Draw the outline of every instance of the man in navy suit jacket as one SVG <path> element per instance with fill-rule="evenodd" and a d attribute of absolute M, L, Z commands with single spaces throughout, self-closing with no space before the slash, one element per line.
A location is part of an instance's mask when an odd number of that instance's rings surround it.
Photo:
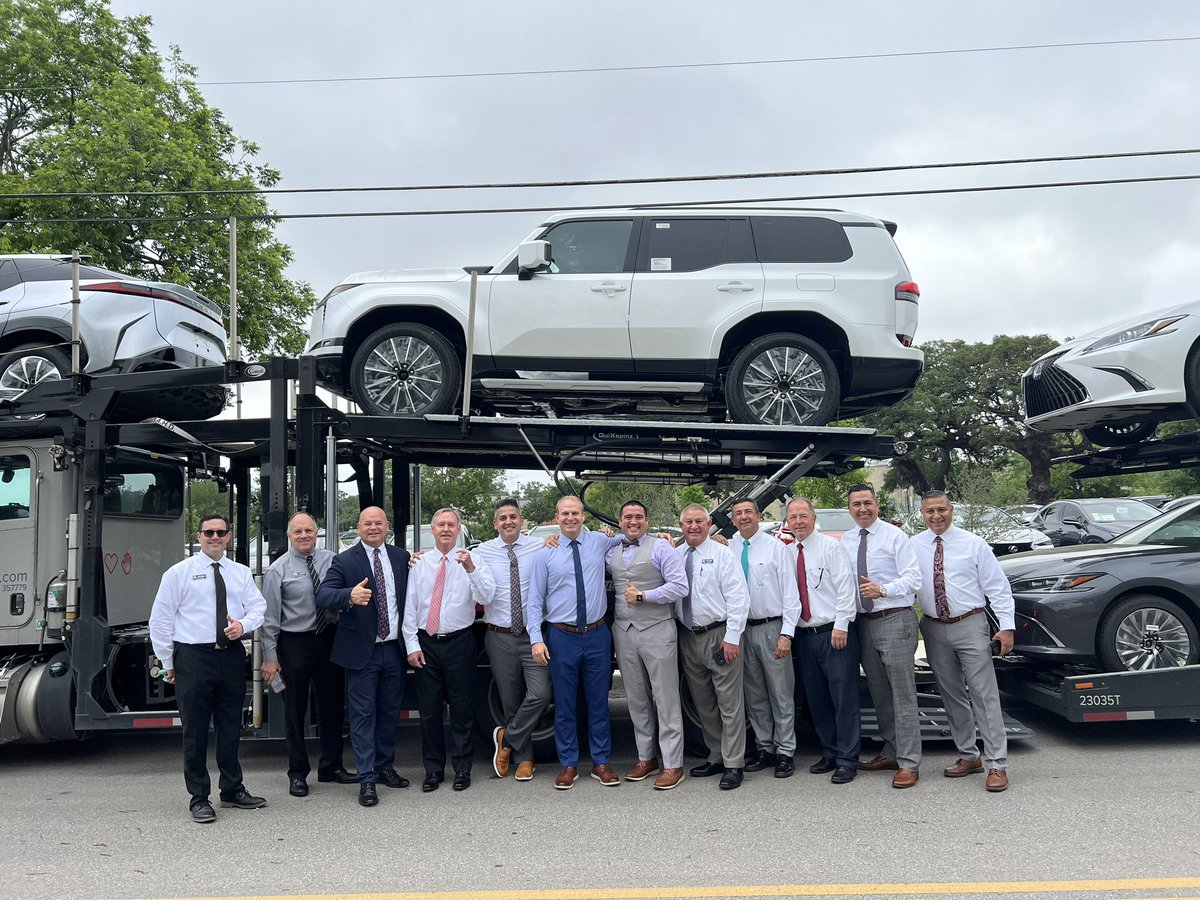
<path fill-rule="evenodd" d="M 362 541 L 336 556 L 318 591 L 316 605 L 340 612 L 339 626 L 331 652 L 331 661 L 346 670 L 347 697 L 352 743 L 360 784 L 359 803 L 367 807 L 377 805 L 377 782 L 396 788 L 408 787 L 409 781 L 394 770 L 396 731 L 403 698 L 406 663 L 403 643 L 399 638 L 406 594 L 409 552 L 385 543 L 390 524 L 382 508 L 370 507 L 361 511 L 356 529 Z"/>

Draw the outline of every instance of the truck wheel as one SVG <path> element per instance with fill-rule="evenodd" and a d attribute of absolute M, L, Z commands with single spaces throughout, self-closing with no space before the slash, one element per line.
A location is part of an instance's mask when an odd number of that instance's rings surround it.
<path fill-rule="evenodd" d="M 1103 423 L 1081 430 L 1083 435 L 1095 445 L 1104 447 L 1127 446 L 1137 443 L 1152 436 L 1157 428 L 1157 422 L 1151 421 L 1135 421 L 1133 422 L 1107 424 Z"/>
<path fill-rule="evenodd" d="M 824 349 L 808 337 L 791 333 L 774 333 L 755 339 L 735 356 L 727 374 L 725 384 L 726 401 L 732 421 L 749 424 L 821 427 L 834 418 L 841 401 L 840 378 L 832 359 Z"/>
<path fill-rule="evenodd" d="M 1148 592 L 1128 596 L 1105 613 L 1098 630 L 1100 660 L 1105 671 L 1135 671 L 1193 665 L 1200 661 L 1200 639 L 1195 622 L 1178 604 Z"/>
<path fill-rule="evenodd" d="M 356 400 L 370 415 L 413 417 L 449 411 L 459 394 L 462 377 L 462 366 L 454 349 L 448 341 L 434 329 L 417 323 L 398 323 L 381 328 L 365 339 L 353 357 L 350 372 L 351 387 Z"/>
<path fill-rule="evenodd" d="M 48 381 L 59 381 L 70 373 L 70 357 L 59 348 L 35 344 L 26 344 L 0 355 L 0 400 L 14 399 L 36 385 Z"/>

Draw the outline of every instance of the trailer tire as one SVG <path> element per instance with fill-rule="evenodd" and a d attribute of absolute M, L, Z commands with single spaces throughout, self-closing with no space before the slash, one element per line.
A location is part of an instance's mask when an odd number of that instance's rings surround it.
<path fill-rule="evenodd" d="M 1104 671 L 1136 671 L 1190 665 L 1200 662 L 1200 637 L 1194 619 L 1176 603 L 1151 593 L 1136 593 L 1125 598 L 1108 610 L 1101 620 L 1098 632 L 1098 654 Z"/>
<path fill-rule="evenodd" d="M 1098 446 L 1109 447 L 1128 446 L 1152 437 L 1157 428 L 1157 421 L 1134 421 L 1123 423 L 1101 423 L 1081 430 L 1083 435 L 1092 443 Z"/>

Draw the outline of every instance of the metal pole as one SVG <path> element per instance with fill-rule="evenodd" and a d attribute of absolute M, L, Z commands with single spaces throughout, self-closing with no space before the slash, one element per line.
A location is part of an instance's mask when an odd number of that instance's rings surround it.
<path fill-rule="evenodd" d="M 326 548 L 336 553 L 340 551 L 340 511 L 338 503 L 337 448 L 337 437 L 330 428 L 326 437 L 325 477 L 326 481 Z"/>
<path fill-rule="evenodd" d="M 80 306 L 80 291 L 79 287 L 81 255 L 79 249 L 74 249 L 71 258 L 72 269 L 71 344 L 71 372 L 73 376 L 81 373 L 81 346 L 79 316 Z"/>
<path fill-rule="evenodd" d="M 469 307 L 464 366 L 464 377 L 462 407 L 461 414 L 464 419 L 470 415 L 471 384 L 473 369 L 473 349 L 475 329 L 477 299 L 477 281 L 479 269 L 472 267 L 466 269 L 470 275 Z"/>
<path fill-rule="evenodd" d="M 237 216 L 230 215 L 229 221 L 229 359 L 236 362 L 241 360 L 241 353 L 238 332 L 237 254 Z M 235 386 L 235 417 L 240 420 L 242 416 L 242 384 L 239 380 Z"/>

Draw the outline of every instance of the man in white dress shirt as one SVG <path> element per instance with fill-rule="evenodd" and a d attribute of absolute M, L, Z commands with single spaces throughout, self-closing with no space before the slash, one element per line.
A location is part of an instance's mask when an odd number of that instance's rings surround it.
<path fill-rule="evenodd" d="M 944 704 L 960 758 L 943 772 L 946 777 L 960 777 L 984 771 L 975 736 L 977 726 L 982 737 L 987 770 L 986 791 L 999 793 L 1007 788 L 1007 742 L 990 641 L 997 640 L 1003 656 L 1012 650 L 1014 635 L 1014 604 L 1011 588 L 989 545 L 981 537 L 953 526 L 953 507 L 944 491 L 929 491 L 922 496 L 921 513 L 928 528 L 911 539 L 921 568 L 922 584 L 917 594 L 923 611 L 922 627 L 926 652 Z M 1000 630 L 992 636 L 984 607 L 989 603 L 1000 624 Z"/>
<path fill-rule="evenodd" d="M 734 504 L 730 517 L 738 531 L 729 546 L 747 582 L 749 597 L 749 609 L 743 641 L 744 659 L 743 674 L 747 717 L 755 733 L 758 750 L 746 763 L 744 771 L 753 772 L 773 767 L 776 779 L 790 777 L 794 771 L 793 759 L 796 747 L 795 722 L 795 674 L 791 657 L 793 637 L 800 611 L 799 595 L 793 559 L 784 543 L 760 529 L 761 513 L 755 500 L 745 500 Z"/>
<path fill-rule="evenodd" d="M 553 698 L 548 668 L 534 661 L 524 622 L 523 603 L 528 594 L 533 557 L 544 547 L 542 541 L 522 533 L 525 523 L 518 502 L 510 497 L 496 503 L 493 525 L 499 536 L 480 545 L 472 552 L 477 561 L 489 569 L 497 588 L 483 609 L 486 626 L 485 645 L 491 670 L 499 692 L 505 725 L 493 729 L 493 769 L 498 777 L 504 778 L 515 761 L 517 781 L 531 781 L 535 772 L 531 735 Z"/>
<path fill-rule="evenodd" d="M 488 568 L 476 566 L 470 552 L 455 547 L 462 526 L 457 511 L 445 507 L 434 513 L 431 521 L 435 550 L 422 554 L 409 572 L 402 628 L 408 663 L 416 669 L 418 705 L 420 713 L 423 756 L 426 776 L 421 790 L 431 793 L 443 780 L 447 752 L 444 724 L 444 705 L 449 701 L 451 738 L 450 757 L 455 773 L 452 789 L 463 792 L 471 785 L 472 741 L 476 644 L 472 628 L 475 618 L 475 605 L 490 601 L 496 585 Z"/>
<path fill-rule="evenodd" d="M 859 527 L 845 532 L 841 539 L 855 565 L 859 595 L 859 629 L 862 663 L 875 708 L 883 748 L 875 758 L 858 766 L 865 771 L 896 770 L 891 783 L 894 788 L 910 788 L 918 782 L 921 742 L 916 693 L 914 662 L 919 630 L 914 610 L 915 594 L 920 585 L 920 573 L 913 549 L 906 535 L 899 528 L 881 520 L 874 489 L 861 483 L 848 488 L 848 508 Z"/>
<path fill-rule="evenodd" d="M 816 531 L 816 513 L 810 500 L 796 497 L 786 507 L 786 521 L 796 541 L 787 548 L 800 595 L 801 611 L 793 646 L 794 659 L 803 686 L 810 716 L 821 746 L 821 758 L 808 769 L 813 774 L 832 772 L 831 781 L 835 784 L 847 784 L 855 778 L 859 761 L 861 726 L 859 696 L 860 640 L 851 626 L 857 614 L 857 593 L 850 560 L 841 543 Z"/>
<path fill-rule="evenodd" d="M 245 693 L 245 651 L 241 639 L 262 624 L 266 604 L 248 568 L 227 558 L 225 552 L 231 536 L 229 520 L 219 513 L 203 517 L 197 536 L 202 552 L 171 567 L 163 576 L 148 621 L 153 649 L 170 681 L 174 679 L 183 732 L 185 783 L 191 797 L 189 812 L 195 822 L 206 825 L 216 819 L 209 797 L 211 786 L 207 765 L 208 732 L 211 721 L 215 736 L 221 808 L 253 809 L 266 805 L 265 799 L 251 795 L 244 786 L 238 752 Z"/>
<path fill-rule="evenodd" d="M 750 604 L 745 579 L 731 550 L 708 537 L 712 523 L 705 507 L 692 503 L 681 512 L 680 523 L 686 543 L 677 549 L 683 560 L 690 591 L 677 603 L 676 612 L 682 627 L 680 644 L 684 673 L 697 708 L 709 754 L 708 761 L 689 770 L 692 777 L 706 777 L 721 774 L 720 789 L 732 790 L 742 785 L 745 748 L 745 719 L 743 673 L 740 645 Z"/>

